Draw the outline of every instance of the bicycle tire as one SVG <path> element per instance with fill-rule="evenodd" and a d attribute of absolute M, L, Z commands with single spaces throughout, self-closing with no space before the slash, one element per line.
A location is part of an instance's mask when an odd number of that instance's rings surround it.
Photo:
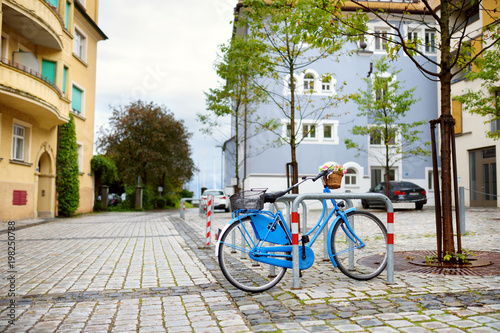
<path fill-rule="evenodd" d="M 261 292 L 269 289 L 275 286 L 283 277 L 287 269 L 282 267 L 274 267 L 275 272 L 272 276 L 270 273 L 271 265 L 255 261 L 249 258 L 248 253 L 253 247 L 252 242 L 248 240 L 248 232 L 252 231 L 251 223 L 251 218 L 245 218 L 240 221 L 234 222 L 220 237 L 220 243 L 218 255 L 219 265 L 223 274 L 232 285 L 244 291 L 251 292 Z M 263 246 L 273 246 L 274 244 L 264 242 Z M 246 236 L 247 240 L 242 242 L 242 235 Z M 241 227 L 243 222 L 245 228 Z"/>
<path fill-rule="evenodd" d="M 358 280 L 368 280 L 377 276 L 385 269 L 387 262 L 387 230 L 381 221 L 374 215 L 368 212 L 360 211 L 353 211 L 346 213 L 349 223 L 358 237 L 365 245 L 364 247 L 354 247 L 354 243 L 348 238 L 346 224 L 343 220 L 339 221 L 334 227 L 331 238 L 331 245 L 335 260 L 341 272 L 351 278 Z"/>

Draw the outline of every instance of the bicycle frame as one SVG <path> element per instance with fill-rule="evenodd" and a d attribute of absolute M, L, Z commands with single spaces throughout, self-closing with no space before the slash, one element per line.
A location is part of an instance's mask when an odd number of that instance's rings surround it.
<path fill-rule="evenodd" d="M 240 230 L 245 241 L 252 249 L 248 250 L 231 243 L 231 247 L 247 254 L 254 260 L 274 265 L 279 267 L 292 268 L 291 254 L 277 254 L 276 252 L 292 253 L 291 232 L 279 208 L 275 214 L 269 211 L 259 210 L 255 210 L 239 211 L 233 212 L 233 218 L 225 227 L 221 232 L 219 229 L 219 235 L 223 234 L 230 225 L 247 217 L 251 219 L 254 234 L 257 242 L 253 239 L 247 227 L 241 222 L 242 230 Z M 310 241 L 306 244 L 302 244 L 299 248 L 299 265 L 300 269 L 307 269 L 314 263 L 314 254 L 311 248 L 314 243 L 330 220 L 335 213 L 336 217 L 329 228 L 327 243 L 329 244 L 328 249 L 329 257 L 334 267 L 338 266 L 334 256 L 338 255 L 333 253 L 330 244 L 334 226 L 342 220 L 345 222 L 341 227 L 347 236 L 352 246 L 338 254 L 347 252 L 359 247 L 363 247 L 364 243 L 357 237 L 348 220 L 346 214 L 357 209 L 351 208 L 344 211 L 340 210 L 336 202 L 332 198 L 333 210 L 325 217 L 327 207 L 326 200 L 323 201 L 323 210 L 320 218 L 314 227 L 304 235 L 308 236 L 314 232 Z M 264 241 L 269 242 L 283 246 L 275 246 L 267 247 L 263 246 Z M 220 242 L 217 242 L 215 252 L 217 257 L 219 252 Z M 327 186 L 323 191 L 325 193 L 331 193 Z M 301 255 L 305 251 L 305 256 Z"/>

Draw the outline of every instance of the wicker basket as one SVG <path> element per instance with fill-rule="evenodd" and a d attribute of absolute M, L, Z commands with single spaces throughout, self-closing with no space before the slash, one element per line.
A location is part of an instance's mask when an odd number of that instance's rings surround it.
<path fill-rule="evenodd" d="M 337 189 L 341 187 L 341 184 L 344 173 L 343 171 L 335 171 L 323 177 L 323 181 L 324 185 L 328 186 L 328 188 L 333 189 Z"/>
<path fill-rule="evenodd" d="M 242 191 L 230 196 L 231 210 L 234 211 L 242 209 L 262 210 L 264 206 L 264 202 L 265 190 L 250 190 L 248 191 Z"/>

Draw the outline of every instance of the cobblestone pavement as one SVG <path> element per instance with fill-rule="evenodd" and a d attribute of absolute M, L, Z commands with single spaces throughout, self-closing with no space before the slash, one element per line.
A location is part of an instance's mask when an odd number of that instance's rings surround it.
<path fill-rule="evenodd" d="M 305 332 L 500 332 L 500 274 L 477 276 L 457 276 L 419 273 L 395 270 L 395 284 L 387 284 L 385 273 L 370 281 L 355 281 L 343 275 L 327 261 L 319 260 L 303 274 L 300 290 L 291 290 L 292 275 L 290 271 L 275 288 L 259 294 L 249 294 L 235 289 L 224 279 L 216 262 L 213 245 L 204 248 L 205 219 L 197 215 L 197 210 L 187 210 L 185 221 L 180 219 L 178 212 L 124 213 L 108 213 L 48 221 L 16 221 L 17 229 L 9 234 L 7 222 L 0 227 L 0 331 L 15 332 Z M 423 211 L 397 210 L 395 216 L 396 251 L 431 250 L 435 248 L 434 210 L 426 207 Z M 470 250 L 500 252 L 500 209 L 469 209 L 466 213 L 466 234 L 462 238 L 463 247 Z M 229 213 L 215 213 L 213 220 L 212 234 L 229 220 Z M 317 258 L 321 255 L 323 243 L 320 236 L 314 248 Z M 8 241 L 15 242 L 15 253 L 8 257 Z M 386 215 L 380 211 L 372 211 L 384 221 Z"/>

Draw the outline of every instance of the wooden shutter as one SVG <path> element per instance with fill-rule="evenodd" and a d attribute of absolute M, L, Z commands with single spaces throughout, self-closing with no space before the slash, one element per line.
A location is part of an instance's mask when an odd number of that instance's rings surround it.
<path fill-rule="evenodd" d="M 462 133 L 462 107 L 461 103 L 457 100 L 452 100 L 452 116 L 454 117 L 455 121 L 455 134 L 458 134 Z"/>
<path fill-rule="evenodd" d="M 27 191 L 14 190 L 13 193 L 13 205 L 26 205 L 27 203 Z"/>
<path fill-rule="evenodd" d="M 52 61 L 46 60 L 42 60 L 42 75 L 46 77 L 48 79 L 50 84 L 54 85 L 55 84 L 56 72 L 56 63 Z"/>
<path fill-rule="evenodd" d="M 82 97 L 83 93 L 82 90 L 78 89 L 77 87 L 73 86 L 72 91 L 72 98 L 71 96 L 72 102 L 72 108 L 74 112 L 81 113 L 82 111 Z"/>

